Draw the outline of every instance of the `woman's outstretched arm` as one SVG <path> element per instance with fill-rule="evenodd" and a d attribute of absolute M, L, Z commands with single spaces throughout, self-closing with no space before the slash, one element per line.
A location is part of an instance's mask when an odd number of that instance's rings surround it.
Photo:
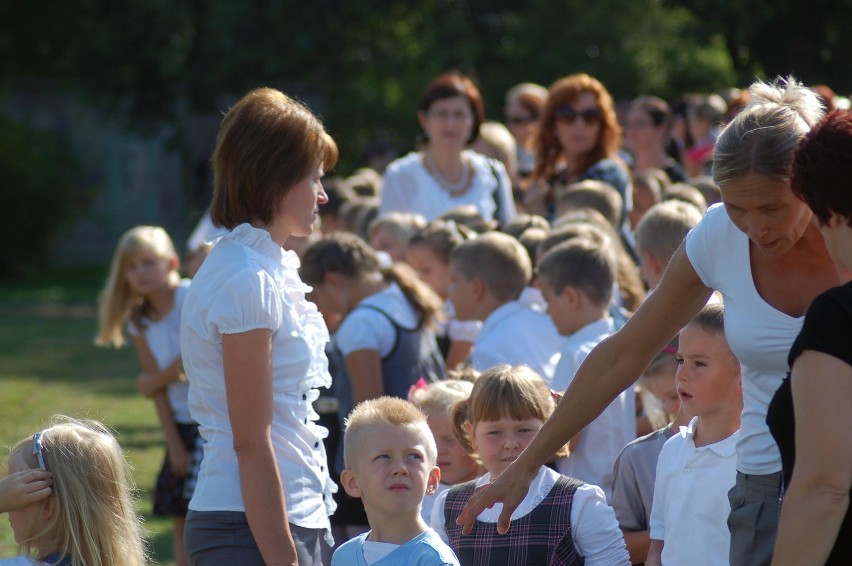
<path fill-rule="evenodd" d="M 685 324 L 691 320 L 706 303 L 712 291 L 705 286 L 689 262 L 683 243 L 671 260 L 660 284 L 621 331 L 605 340 L 592 351 L 580 367 L 571 385 L 554 412 L 533 441 L 516 460 L 495 480 L 479 489 L 468 502 L 457 521 L 463 528 L 465 534 L 469 533 L 478 514 L 498 502 L 504 504 L 497 524 L 498 533 L 508 532 L 511 514 L 525 497 L 532 479 L 540 467 L 562 446 L 603 411 L 620 393 L 635 381 L 653 358 Z"/>

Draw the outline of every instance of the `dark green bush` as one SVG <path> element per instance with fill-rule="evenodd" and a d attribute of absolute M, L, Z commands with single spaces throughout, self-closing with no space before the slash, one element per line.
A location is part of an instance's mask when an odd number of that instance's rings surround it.
<path fill-rule="evenodd" d="M 49 243 L 59 230 L 67 226 L 79 211 L 83 194 L 77 162 L 67 141 L 58 136 L 0 116 L 0 208 L 3 212 L 0 222 L 0 278 L 13 278 L 45 263 Z"/>

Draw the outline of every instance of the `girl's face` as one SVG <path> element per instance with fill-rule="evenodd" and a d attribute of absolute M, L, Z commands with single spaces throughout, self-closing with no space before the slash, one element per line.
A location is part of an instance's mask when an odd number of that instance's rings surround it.
<path fill-rule="evenodd" d="M 673 417 L 677 415 L 680 411 L 681 403 L 677 390 L 676 380 L 674 375 L 666 369 L 646 375 L 643 384 L 651 394 L 661 402 L 663 410 L 668 416 Z"/>
<path fill-rule="evenodd" d="M 431 413 L 426 420 L 435 439 L 437 447 L 437 464 L 441 472 L 441 482 L 448 485 L 453 485 L 474 479 L 479 474 L 479 466 L 473 458 L 467 454 L 457 440 L 451 429 L 449 415 L 445 412 Z"/>
<path fill-rule="evenodd" d="M 431 287 L 440 297 L 446 299 L 448 295 L 448 289 L 450 281 L 450 265 L 448 261 L 442 261 L 434 251 L 427 245 L 418 244 L 408 248 L 406 255 L 406 261 L 418 274 L 421 280 Z"/>
<path fill-rule="evenodd" d="M 543 421 L 536 418 L 517 420 L 505 417 L 495 421 L 480 421 L 472 426 L 471 442 L 483 465 L 492 477 L 501 474 L 521 453 L 533 439 L 543 425 Z"/>
<path fill-rule="evenodd" d="M 728 214 L 735 226 L 749 237 L 752 243 L 761 253 L 775 257 L 783 255 L 789 251 L 804 234 L 812 218 L 812 213 L 806 204 L 796 197 L 787 183 L 777 181 L 758 174 L 751 173 L 743 177 L 732 180 L 720 187 L 722 198 Z"/>
<path fill-rule="evenodd" d="M 398 239 L 391 229 L 383 227 L 375 231 L 370 237 L 370 244 L 375 250 L 387 252 L 395 262 L 405 260 L 406 250 L 406 244 Z"/>
<path fill-rule="evenodd" d="M 169 277 L 172 271 L 177 269 L 177 258 L 167 258 L 159 256 L 149 251 L 141 250 L 139 251 L 131 252 L 124 266 L 124 274 L 128 284 L 134 293 L 141 296 L 145 296 L 162 290 L 169 286 Z"/>
<path fill-rule="evenodd" d="M 463 95 L 435 100 L 425 112 L 419 112 L 418 117 L 421 127 L 428 137 L 430 146 L 439 146 L 460 151 L 467 146 L 473 125 L 474 117 L 469 101 Z"/>

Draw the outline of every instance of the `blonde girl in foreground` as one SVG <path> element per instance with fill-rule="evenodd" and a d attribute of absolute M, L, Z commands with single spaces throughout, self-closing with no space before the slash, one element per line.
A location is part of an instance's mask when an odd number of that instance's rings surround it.
<path fill-rule="evenodd" d="M 15 539 L 23 554 L 14 559 L 0 560 L 3 565 L 98 566 L 140 566 L 146 562 L 140 523 L 135 513 L 127 471 L 128 466 L 117 441 L 103 425 L 94 421 L 76 421 L 66 417 L 55 417 L 51 426 L 19 441 L 8 458 L 8 473 L 12 475 L 33 470 L 43 470 L 52 473 L 53 483 L 50 495 L 39 501 L 11 509 L 0 509 L 8 512 Z"/>

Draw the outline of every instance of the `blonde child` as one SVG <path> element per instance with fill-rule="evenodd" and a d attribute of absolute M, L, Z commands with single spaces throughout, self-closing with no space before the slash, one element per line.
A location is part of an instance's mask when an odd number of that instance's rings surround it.
<path fill-rule="evenodd" d="M 665 444 L 658 461 L 650 523 L 651 542 L 646 565 L 677 564 L 728 565 L 731 536 L 727 525 L 731 507 L 727 495 L 736 482 L 736 448 L 743 402 L 740 365 L 727 343 L 724 332 L 724 312 L 721 305 L 712 304 L 705 307 L 680 333 L 678 352 L 677 389 L 685 412 L 693 416 L 688 426 L 684 427 Z"/>
<path fill-rule="evenodd" d="M 188 505 L 200 461 L 196 448 L 199 436 L 197 424 L 190 417 L 188 405 L 188 385 L 184 379 L 180 353 L 179 333 L 181 308 L 191 281 L 181 279 L 178 272 L 178 259 L 172 242 L 165 230 L 154 226 L 137 226 L 124 234 L 117 245 L 106 284 L 100 296 L 99 307 L 100 324 L 96 341 L 98 345 L 120 347 L 125 344 L 125 332 L 131 335 L 142 371 L 137 380 L 137 388 L 144 396 L 153 398 L 165 439 L 167 450 L 157 481 L 153 497 L 155 515 L 174 517 L 174 552 L 178 566 L 186 563 L 183 542 L 183 534 Z"/>
<path fill-rule="evenodd" d="M 482 326 L 481 321 L 476 320 L 460 321 L 455 316 L 455 309 L 448 297 L 450 281 L 450 255 L 455 248 L 463 242 L 474 238 L 476 234 L 470 229 L 453 221 L 435 220 L 416 232 L 409 241 L 405 260 L 417 273 L 421 280 L 431 287 L 444 301 L 443 308 L 444 317 L 437 332 L 437 339 L 448 368 L 455 368 L 467 358 Z"/>
<path fill-rule="evenodd" d="M 588 566 L 629 564 L 624 541 L 613 511 L 600 488 L 561 475 L 543 465 L 533 480 L 528 494 L 512 515 L 509 533 L 497 534 L 496 523 L 503 506 L 499 502 L 478 516 L 470 536 L 463 536 L 455 520 L 476 488 L 486 484 L 503 471 L 525 448 L 540 429 L 555 407 L 553 396 L 539 375 L 527 367 L 500 365 L 483 372 L 474 385 L 470 399 L 453 406 L 453 423 L 456 436 L 468 452 L 479 459 L 488 472 L 480 478 L 454 487 L 439 495 L 431 515 L 431 525 L 450 545 L 463 565 L 550 564 L 578 565 L 584 563 Z"/>
<path fill-rule="evenodd" d="M 382 397 L 359 404 L 347 418 L 344 440 L 345 469 L 341 476 L 341 482 L 348 495 L 362 499 L 367 514 L 371 530 L 347 542 L 335 551 L 331 566 L 354 564 L 430 566 L 459 565 L 456 557 L 422 518 L 420 512 L 424 495 L 435 492 L 441 475 L 436 463 L 436 446 L 423 414 L 407 401 L 391 397 Z"/>
<path fill-rule="evenodd" d="M 77 421 L 58 416 L 49 427 L 23 439 L 14 447 L 8 460 L 9 477 L 45 477 L 32 471 L 42 470 L 52 474 L 52 489 L 47 496 L 35 502 L 18 499 L 14 508 L 0 507 L 0 511 L 8 511 L 13 533 L 22 553 L 17 560 L 0 560 L 2 564 L 78 566 L 142 566 L 146 560 L 141 525 L 135 513 L 125 461 L 120 447 L 115 439 L 102 424 L 92 421 Z M 0 486 L 0 501 L 10 502 L 8 489 L 13 483 L 4 480 Z M 37 493 L 44 495 L 44 486 Z M 35 486 L 44 479 L 29 484 Z"/>
<path fill-rule="evenodd" d="M 374 219 L 368 225 L 369 243 L 377 251 L 386 252 L 393 261 L 404 261 L 409 241 L 415 233 L 426 225 L 424 218 L 417 214 L 398 212 L 392 212 Z"/>
<path fill-rule="evenodd" d="M 408 399 L 426 415 L 428 424 L 437 444 L 437 464 L 441 471 L 441 480 L 435 492 L 426 496 L 423 502 L 422 513 L 424 520 L 429 521 L 436 496 L 453 485 L 469 481 L 481 475 L 484 471 L 474 458 L 469 455 L 459 443 L 452 430 L 450 415 L 452 405 L 469 398 L 473 386 L 473 382 L 457 379 L 451 379 L 414 388 Z"/>

